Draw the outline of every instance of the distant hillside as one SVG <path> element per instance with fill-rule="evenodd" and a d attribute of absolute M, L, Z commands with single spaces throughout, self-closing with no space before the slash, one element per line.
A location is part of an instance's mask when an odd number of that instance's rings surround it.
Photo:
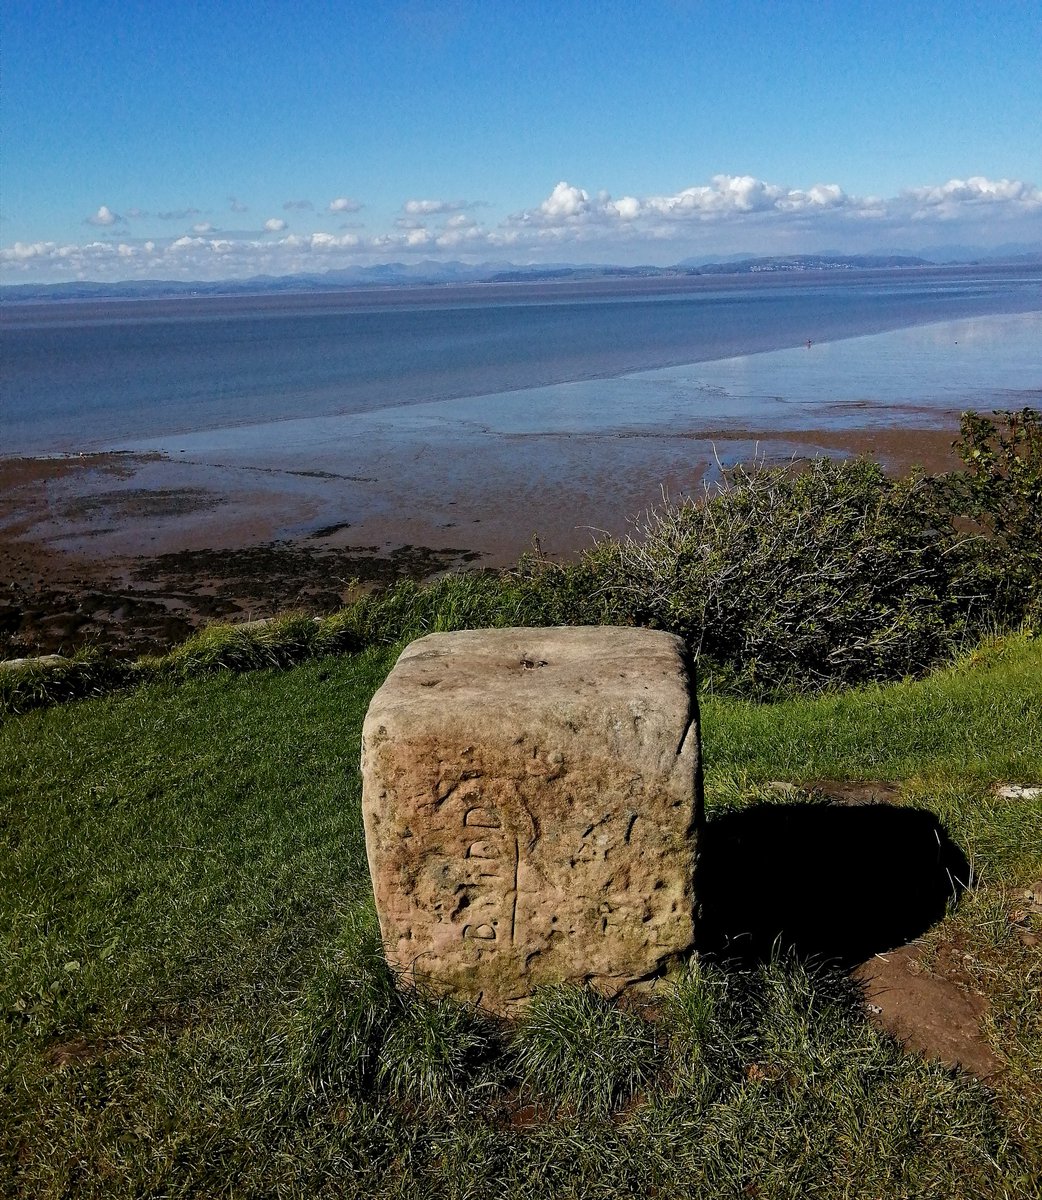
<path fill-rule="evenodd" d="M 188 296 L 225 296 L 334 291 L 362 288 L 393 288 L 490 283 L 498 284 L 623 279 L 678 278 L 701 276 L 902 269 L 970 265 L 994 267 L 1042 265 L 1042 251 L 1017 246 L 1019 253 L 1006 256 L 981 250 L 977 257 L 970 257 L 973 248 L 963 247 L 968 256 L 960 262 L 901 253 L 850 255 L 830 253 L 758 257 L 745 255 L 706 260 L 687 258 L 672 266 L 591 264 L 518 265 L 508 262 L 473 264 L 427 260 L 412 264 L 392 263 L 282 276 L 257 276 L 246 279 L 213 281 L 133 280 L 111 283 L 83 281 L 49 284 L 0 285 L 0 298 L 7 302 L 26 302 L 121 299 L 151 299 Z"/>

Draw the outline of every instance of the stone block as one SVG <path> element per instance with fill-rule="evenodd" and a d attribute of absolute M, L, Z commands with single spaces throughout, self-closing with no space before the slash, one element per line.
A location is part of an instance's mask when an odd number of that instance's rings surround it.
<path fill-rule="evenodd" d="M 367 849 L 386 956 L 402 977 L 506 1015 L 539 985 L 585 980 L 609 994 L 659 975 L 694 945 L 693 875 L 701 810 L 700 748 L 694 682 L 681 639 L 665 633 L 623 627 L 469 630 L 423 637 L 406 648 L 369 707 L 362 740 L 363 807 Z"/>

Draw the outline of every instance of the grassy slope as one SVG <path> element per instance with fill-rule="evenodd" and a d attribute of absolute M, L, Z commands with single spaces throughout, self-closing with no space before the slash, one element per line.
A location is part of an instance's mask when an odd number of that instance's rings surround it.
<path fill-rule="evenodd" d="M 388 653 L 310 663 L 290 671 L 216 677 L 28 714 L 0 728 L 3 946 L 0 974 L 5 1076 L 0 1146 L 10 1178 L 0 1190 L 32 1195 L 323 1195 L 642 1195 L 652 1186 L 707 1195 L 824 1196 L 1025 1194 L 1042 1158 L 1038 1117 L 1039 1019 L 1031 953 L 1018 945 L 1004 917 L 1010 890 L 1042 874 L 1042 804 L 998 802 L 988 791 L 993 779 L 1042 779 L 1042 645 L 1015 640 L 981 654 L 977 663 L 926 681 L 763 707 L 710 698 L 703 705 L 710 804 L 728 807 L 756 800 L 765 779 L 866 776 L 904 781 L 906 799 L 940 815 L 987 885 L 953 917 L 994 1000 L 994 1042 L 1011 1063 L 999 1105 L 975 1082 L 903 1055 L 865 1023 L 839 982 L 778 965 L 754 978 L 707 972 L 689 979 L 657 1031 L 639 1034 L 600 1010 L 575 1014 L 567 996 L 546 1019 L 554 1054 L 534 1055 L 534 1033 L 515 1055 L 441 1005 L 404 1009 L 375 1051 L 383 1071 L 362 1087 L 303 1069 L 331 1012 L 361 988 L 358 949 L 373 929 L 358 810 L 357 756 L 361 715 L 392 658 Z M 577 1045 L 594 1047 L 609 1074 L 639 1045 L 643 1102 L 613 1119 L 582 1111 L 582 1094 L 572 1091 Z M 522 1099 L 571 1094 L 573 1105 L 529 1130 L 505 1115 L 518 1080 L 529 1077 Z M 605 1086 L 608 1109 L 625 1096 Z"/>

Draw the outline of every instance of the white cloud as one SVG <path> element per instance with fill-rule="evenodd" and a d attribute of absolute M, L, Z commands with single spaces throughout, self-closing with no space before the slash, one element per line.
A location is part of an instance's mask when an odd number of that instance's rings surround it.
<path fill-rule="evenodd" d="M 631 196 L 614 199 L 605 191 L 592 198 L 586 190 L 561 181 L 537 208 L 525 210 L 512 219 L 516 223 L 548 226 L 587 223 L 643 222 L 647 226 L 662 221 L 698 221 L 760 213 L 794 213 L 842 209 L 851 204 L 851 199 L 837 184 L 818 184 L 806 190 L 785 188 L 748 176 L 715 175 L 707 185 L 693 186 L 668 195 L 651 195 L 641 199 Z"/>
<path fill-rule="evenodd" d="M 1033 214 L 1042 210 L 1042 189 L 1025 182 L 1004 179 L 993 181 L 981 176 L 974 176 L 965 180 L 953 179 L 942 185 L 907 189 L 901 193 L 897 203 L 909 207 L 913 219 L 920 220 L 934 218 L 945 220 L 956 219 L 967 211 L 1001 211 L 1007 214 Z"/>
<path fill-rule="evenodd" d="M 570 185 L 563 181 L 557 184 L 550 195 L 539 207 L 538 216 L 554 220 L 584 215 L 591 212 L 589 194 L 584 190 Z"/>
<path fill-rule="evenodd" d="M 241 214 L 249 211 L 248 206 L 242 203 L 236 198 L 236 197 L 232 196 L 229 199 L 229 207 L 232 212 Z"/>
<path fill-rule="evenodd" d="M 624 220 L 632 220 L 640 215 L 641 208 L 640 201 L 633 197 L 626 196 L 612 202 L 619 217 Z"/>
<path fill-rule="evenodd" d="M 310 250 L 321 251 L 333 251 L 353 248 L 358 246 L 360 240 L 357 235 L 348 233 L 339 237 L 325 232 L 316 232 L 311 235 L 308 243 Z"/>
<path fill-rule="evenodd" d="M 288 200 L 284 202 L 282 206 L 284 211 L 312 211 L 314 207 L 311 201 L 306 199 Z"/>
<path fill-rule="evenodd" d="M 354 213 L 360 211 L 363 206 L 357 201 L 348 197 L 338 197 L 330 201 L 328 208 L 328 212 L 337 214 L 350 213 Z"/>
<path fill-rule="evenodd" d="M 403 204 L 402 209 L 408 216 L 421 216 L 444 215 L 462 212 L 466 210 L 481 206 L 480 202 L 460 200 L 409 199 Z"/>
<path fill-rule="evenodd" d="M 165 221 L 169 220 L 182 221 L 192 217 L 201 215 L 201 210 L 194 207 L 159 212 L 155 215 L 160 219 Z"/>
<path fill-rule="evenodd" d="M 28 262 L 34 259 L 52 257 L 57 253 L 58 247 L 55 242 L 43 241 L 32 243 L 24 243 L 19 241 L 0 251 L 7 260 L 13 262 Z"/>
<path fill-rule="evenodd" d="M 106 227 L 114 225 L 124 220 L 120 215 L 112 211 L 108 206 L 103 204 L 99 208 L 96 213 L 86 218 L 84 223 L 96 226 Z"/>
<path fill-rule="evenodd" d="M 613 196 L 560 181 L 544 199 L 498 223 L 482 223 L 464 202 L 413 201 L 412 210 L 376 232 L 341 225 L 341 232 L 290 232 L 283 217 L 271 217 L 260 231 L 220 231 L 201 219 L 184 236 L 140 240 L 123 235 L 76 245 L 52 241 L 19 241 L 0 250 L 5 281 L 30 280 L 153 278 L 207 279 L 307 270 L 319 256 L 324 266 L 370 263 L 401 256 L 451 254 L 479 261 L 492 255 L 521 261 L 675 262 L 690 255 L 811 253 L 825 248 L 853 254 L 897 246 L 915 250 L 943 240 L 986 246 L 1006 241 L 1042 242 L 1042 190 L 1028 182 L 978 177 L 907 189 L 888 199 L 848 194 L 836 183 L 817 183 L 795 189 L 744 175 L 716 175 L 707 182 L 664 194 Z M 123 218 L 104 205 L 89 222 L 113 234 Z M 353 212 L 362 207 L 342 197 L 330 203 L 330 211 Z M 192 209 L 155 215 L 162 219 L 199 214 Z M 431 217 L 442 218 L 437 228 L 428 224 Z"/>
<path fill-rule="evenodd" d="M 445 228 L 436 236 L 436 243 L 440 248 L 464 251 L 469 247 L 479 250 L 483 248 L 487 249 L 502 244 L 502 235 L 495 231 L 489 231 L 478 224 L 464 218 L 462 222 L 447 222 Z"/>

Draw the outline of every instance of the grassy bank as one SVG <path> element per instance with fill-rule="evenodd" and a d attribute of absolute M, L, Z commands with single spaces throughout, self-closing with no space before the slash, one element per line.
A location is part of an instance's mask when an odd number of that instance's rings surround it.
<path fill-rule="evenodd" d="M 161 671 L 136 690 L 9 718 L 0 729 L 3 1088 L 0 1132 L 5 1194 L 24 1196 L 644 1196 L 654 1191 L 726 1197 L 1030 1196 L 1042 1169 L 1042 1064 L 1037 950 L 1017 937 L 1017 896 L 1042 873 L 1042 802 L 999 800 L 994 782 L 1042 780 L 1042 644 L 1014 637 L 927 679 L 763 705 L 707 694 L 703 702 L 710 830 L 803 813 L 816 797 L 770 785 L 840 777 L 890 781 L 900 810 L 937 818 L 980 881 L 923 941 L 922 955 L 957 945 L 965 984 L 989 997 L 985 1033 L 1002 1068 L 991 1086 L 903 1051 L 872 1025 L 844 972 L 787 958 L 694 967 L 645 1009 L 619 1009 L 580 992 L 548 992 L 519 1030 L 503 1030 L 452 1004 L 395 992 L 377 951 L 359 813 L 358 741 L 364 709 L 395 655 L 388 647 L 245 674 Z M 819 907 L 871 910 L 893 881 L 893 865 L 841 839 L 819 849 L 848 864 L 846 890 L 817 895 Z M 788 877 L 746 874 L 747 911 L 777 908 Z"/>

